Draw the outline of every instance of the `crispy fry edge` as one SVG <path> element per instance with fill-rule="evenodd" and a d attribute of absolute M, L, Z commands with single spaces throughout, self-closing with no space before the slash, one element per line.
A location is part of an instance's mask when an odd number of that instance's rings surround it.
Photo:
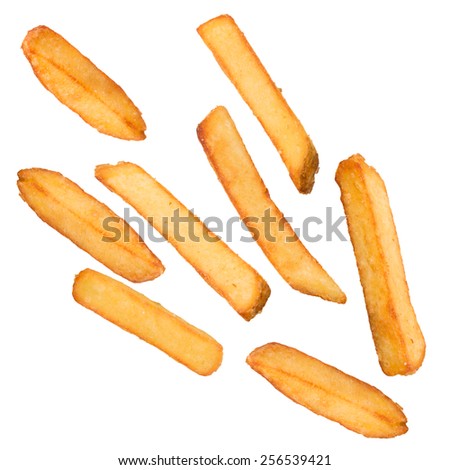
<path fill-rule="evenodd" d="M 271 198 L 269 192 L 256 167 L 227 109 L 221 105 L 211 110 L 197 127 L 197 135 L 209 162 L 223 188 L 243 221 L 255 215 L 247 212 L 242 202 L 245 198 L 236 197 L 235 191 L 229 189 L 232 184 L 224 174 L 224 165 L 219 164 L 225 157 L 221 159 L 215 155 L 222 151 L 216 147 L 222 147 L 224 142 L 231 143 L 233 138 L 231 147 L 245 154 L 245 168 L 251 169 L 252 180 L 262 197 L 266 199 L 272 214 L 278 214 L 279 224 L 283 223 L 283 228 L 295 241 L 293 248 L 298 256 L 302 256 L 302 262 L 296 265 L 301 266 L 308 264 L 311 275 L 309 281 L 316 276 L 316 280 L 321 279 L 314 287 L 312 282 L 306 282 L 298 276 L 299 271 L 295 269 L 290 270 L 285 268 L 282 256 L 287 254 L 279 251 L 277 255 L 273 249 L 280 246 L 278 242 L 272 248 L 258 239 L 257 243 L 276 270 L 291 287 L 305 294 L 319 297 L 324 300 L 331 301 L 341 304 L 345 304 L 347 300 L 346 295 L 296 235 L 289 223 L 285 220 L 284 216 Z M 219 129 L 227 129 L 232 131 L 221 133 Z M 226 141 L 224 135 L 231 135 Z M 252 227 L 246 224 L 251 232 Z M 216 143 L 221 139 L 221 145 Z M 320 283 L 320 290 L 316 287 Z M 241 165 L 244 169 L 244 161 Z"/>
<path fill-rule="evenodd" d="M 78 247 L 92 256 L 98 261 L 103 264 L 117 274 L 127 279 L 132 282 L 143 282 L 155 279 L 161 275 L 165 269 L 161 262 L 145 244 L 137 233 L 124 220 L 119 217 L 107 206 L 86 192 L 74 182 L 60 173 L 55 171 L 38 168 L 19 170 L 17 184 L 21 198 L 39 218 L 53 229 L 68 239 Z M 126 272 L 119 267 L 113 265 L 106 259 L 92 253 L 85 247 L 81 246 L 80 241 L 62 231 L 60 227 L 55 226 L 43 212 L 34 207 L 22 187 L 36 172 L 38 173 L 42 172 L 54 175 L 62 180 L 70 189 L 75 191 L 79 197 L 85 198 L 89 201 L 94 203 L 99 209 L 109 216 L 115 217 L 123 222 L 129 229 L 131 234 L 135 234 L 133 238 L 137 240 L 139 244 L 134 243 L 131 251 L 135 252 L 138 251 L 137 256 L 144 254 L 147 259 L 148 267 L 145 274 L 134 274 L 131 272 Z M 34 189 L 41 192 L 46 195 L 48 191 L 37 183 L 33 182 Z M 95 223 L 91 228 L 96 229 Z M 74 217 L 80 217 L 76 213 Z M 89 220 L 84 222 L 89 224 Z"/>
<path fill-rule="evenodd" d="M 209 376 L 220 367 L 223 357 L 223 349 L 221 344 L 208 334 L 166 309 L 161 305 L 119 281 L 91 269 L 85 269 L 75 276 L 72 290 L 72 294 L 75 301 L 123 330 L 136 336 L 147 343 L 163 352 L 176 361 L 202 376 Z M 165 338 L 161 334 L 168 335 L 175 333 L 182 341 L 175 346 Z M 209 357 L 192 357 L 192 348 L 198 346 L 203 353 L 207 353 Z M 131 314 L 123 312 L 124 308 L 138 312 L 137 318 L 132 318 Z M 88 288 L 94 289 L 98 288 L 100 293 L 85 293 Z M 159 329 L 160 333 L 156 341 L 151 338 Z M 111 298 L 119 302 L 110 305 Z M 104 300 L 100 305 L 99 301 L 104 295 Z M 166 328 L 171 324 L 171 332 Z M 164 332 L 160 331 L 163 323 Z M 153 326 L 154 332 L 148 331 Z M 116 314 L 119 309 L 122 313 Z M 194 347 L 191 342 L 197 343 Z"/>
<path fill-rule="evenodd" d="M 384 181 L 375 169 L 367 164 L 361 155 L 355 154 L 339 164 L 336 174 L 336 180 L 341 190 L 341 199 L 347 218 L 348 227 L 357 265 L 374 342 L 381 368 L 386 375 L 409 375 L 415 373 L 421 366 L 425 357 L 426 345 L 411 302 L 397 232 Z M 386 200 L 386 205 L 383 209 L 383 221 L 375 215 L 375 206 L 379 201 L 369 194 L 368 171 L 374 176 Z M 391 269 L 391 263 L 382 247 L 382 236 L 393 236 L 390 243 L 394 244 L 395 256 L 399 263 L 395 287 Z M 350 197 L 351 188 L 346 185 L 345 173 L 356 172 L 360 182 L 356 193 Z M 352 204 L 357 205 L 359 198 L 364 198 L 365 219 L 352 217 Z M 366 234 L 363 248 L 358 232 L 367 232 L 367 224 L 370 225 L 370 236 L 374 238 L 371 242 Z M 369 281 L 369 274 L 376 277 L 371 281 L 379 284 L 375 293 Z M 388 225 L 380 233 L 380 224 Z M 370 254 L 362 252 L 370 247 Z M 372 267 L 375 259 L 378 266 Z"/>
<path fill-rule="evenodd" d="M 211 275 L 206 273 L 192 260 L 192 256 L 188 256 L 179 250 L 179 244 L 172 240 L 168 240 L 180 254 L 215 291 L 226 300 L 229 304 L 244 320 L 249 321 L 262 311 L 271 293 L 270 288 L 267 283 L 258 272 L 238 255 L 224 242 L 218 239 L 218 243 L 223 244 L 225 250 L 228 256 L 233 257 L 241 266 L 253 279 L 255 296 L 250 303 L 246 302 L 245 308 L 241 305 L 237 304 L 233 294 L 223 286 L 219 285 Z M 136 207 L 142 205 L 136 198 L 124 193 L 112 181 L 120 172 L 131 168 L 140 174 L 154 182 L 160 190 L 164 192 L 165 196 L 171 198 L 172 202 L 176 206 L 190 212 L 169 190 L 147 173 L 144 169 L 133 163 L 127 162 L 120 162 L 115 165 L 106 164 L 98 165 L 95 172 L 96 178 L 110 190 L 116 194 L 137 210 L 150 224 L 151 214 L 144 213 L 144 209 Z M 211 233 L 199 218 L 193 215 L 194 219 L 199 222 L 203 228 L 210 236 L 217 238 L 215 234 Z M 158 229 L 163 236 L 168 239 L 167 234 Z"/>
<path fill-rule="evenodd" d="M 249 366 L 266 380 L 278 391 L 294 402 L 308 409 L 318 415 L 324 417 L 341 425 L 345 428 L 369 438 L 392 438 L 404 434 L 408 431 L 407 419 L 401 406 L 396 403 L 377 388 L 350 375 L 333 366 L 325 363 L 294 348 L 276 342 L 272 342 L 256 348 L 247 356 L 246 361 Z M 289 355 L 285 366 L 289 369 L 292 361 L 300 362 L 306 360 L 315 364 L 321 371 L 320 378 L 328 371 L 333 380 L 330 384 L 330 388 L 335 389 L 335 374 L 347 382 L 354 384 L 372 394 L 376 394 L 377 402 L 371 403 L 375 406 L 389 407 L 389 415 L 394 411 L 397 418 L 386 416 L 387 410 L 385 409 L 379 412 L 361 406 L 361 409 L 373 415 L 375 419 L 388 426 L 388 429 L 380 432 L 369 429 L 373 424 L 356 421 L 352 424 L 348 422 L 348 418 L 341 422 L 330 410 L 329 400 L 342 401 L 352 403 L 352 397 L 344 399 L 338 395 L 329 397 L 323 405 L 323 409 L 318 409 L 317 402 L 314 407 L 305 402 L 301 393 L 297 398 L 295 390 L 282 390 L 287 386 L 280 384 L 280 379 L 273 376 L 277 374 L 286 375 L 282 380 L 296 379 L 302 382 L 304 386 L 310 387 L 310 392 L 316 389 L 318 393 L 329 392 L 314 382 L 314 377 L 296 375 L 292 376 L 290 372 L 284 371 L 282 367 L 276 368 L 265 363 L 271 360 L 270 355 L 278 355 L 277 360 L 282 362 L 286 358 L 280 359 L 283 354 Z M 306 370 L 310 364 L 304 366 Z M 266 359 L 267 353 L 270 359 Z"/>
<path fill-rule="evenodd" d="M 143 119 L 140 111 L 133 102 L 119 85 L 101 70 L 89 59 L 57 32 L 46 26 L 40 25 L 30 30 L 25 37 L 21 46 L 23 52 L 30 64 L 35 75 L 41 84 L 63 104 L 77 114 L 81 119 L 101 133 L 110 136 L 126 140 L 145 140 L 146 123 Z M 70 48 L 72 55 L 72 60 L 78 60 L 90 65 L 92 69 L 92 73 L 102 77 L 106 81 L 108 82 L 110 87 L 115 89 L 116 95 L 120 95 L 120 100 L 126 100 L 129 110 L 133 109 L 135 113 L 134 119 L 128 119 L 112 108 L 108 102 L 103 99 L 97 92 L 89 88 L 83 81 L 76 77 L 69 74 L 60 64 L 49 63 L 63 72 L 87 92 L 94 97 L 103 105 L 109 108 L 110 112 L 119 117 L 123 123 L 123 127 L 120 132 L 112 130 L 111 126 L 108 122 L 104 122 L 100 126 L 91 113 L 87 113 L 80 110 L 75 101 L 70 99 L 61 92 L 61 84 L 54 86 L 54 76 L 51 80 L 47 77 L 51 73 L 38 61 L 45 62 L 50 61 L 42 56 L 37 52 L 35 43 L 41 35 L 53 35 L 53 38 L 60 41 Z"/>

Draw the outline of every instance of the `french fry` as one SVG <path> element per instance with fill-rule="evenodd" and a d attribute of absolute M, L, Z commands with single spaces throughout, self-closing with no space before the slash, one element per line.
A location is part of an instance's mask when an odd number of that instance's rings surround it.
<path fill-rule="evenodd" d="M 159 259 L 151 252 L 138 235 L 130 226 L 107 207 L 85 192 L 76 184 L 59 173 L 45 169 L 34 168 L 22 170 L 18 173 L 18 187 L 22 198 L 35 212 L 42 220 L 113 271 L 118 274 L 133 282 L 141 282 L 153 279 L 163 273 L 164 268 Z"/>
<path fill-rule="evenodd" d="M 381 368 L 388 375 L 405 375 L 414 373 L 422 364 L 425 353 L 425 342 L 410 299 L 397 233 L 384 182 L 374 168 L 367 165 L 363 157 L 357 154 L 341 162 L 336 173 L 336 180 L 341 190 L 341 198 L 347 218 L 348 228 L 356 259 L 373 337 Z"/>
<path fill-rule="evenodd" d="M 293 348 L 277 343 L 270 343 L 254 350 L 246 359 L 251 368 L 260 374 L 272 384 L 276 389 L 295 402 L 307 408 L 317 414 L 339 423 L 350 430 L 368 437 L 377 438 L 390 438 L 406 433 L 408 429 L 406 424 L 407 420 L 401 407 L 376 388 Z"/>
<path fill-rule="evenodd" d="M 230 199 L 244 222 L 269 260 L 282 277 L 295 289 L 301 292 L 344 304 L 346 296 L 301 242 L 295 232 L 271 198 L 227 110 L 223 107 L 216 107 L 199 125 L 197 131 L 199 139 L 211 164 Z"/>
<path fill-rule="evenodd" d="M 39 81 L 61 102 L 79 115 L 83 120 L 102 133 L 126 140 L 144 140 L 145 136 L 146 125 L 142 118 L 141 113 L 121 88 L 60 35 L 46 26 L 39 26 L 29 31 L 22 44 L 23 51 Z"/>
<path fill-rule="evenodd" d="M 263 127 L 279 153 L 289 172 L 290 177 L 299 191 L 303 193 L 310 193 L 314 184 L 314 177 L 318 170 L 318 156 L 314 146 L 299 120 L 287 103 L 278 87 L 274 83 L 242 32 L 230 15 L 221 15 L 201 25 L 197 30 L 202 39 L 212 52 L 219 65 L 241 95 Z"/>
<path fill-rule="evenodd" d="M 264 306 L 270 294 L 270 288 L 261 276 L 235 253 L 221 240 L 207 229 L 204 224 L 166 189 L 140 167 L 132 163 L 122 162 L 116 165 L 99 165 L 96 169 L 96 177 L 107 187 L 116 193 L 132 206 L 156 228 L 197 271 L 211 287 L 227 300 L 232 307 L 247 321 L 252 319 Z"/>
<path fill-rule="evenodd" d="M 203 331 L 193 326 L 155 302 L 120 282 L 90 269 L 86 269 L 77 275 L 73 287 L 73 297 L 78 303 L 91 310 L 128 332 L 133 334 L 164 352 L 177 361 L 200 375 L 209 375 L 218 369 L 222 361 L 222 346 L 214 339 Z"/>

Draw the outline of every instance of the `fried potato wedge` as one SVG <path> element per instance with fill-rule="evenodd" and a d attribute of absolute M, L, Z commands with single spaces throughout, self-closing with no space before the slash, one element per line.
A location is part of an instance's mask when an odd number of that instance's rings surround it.
<path fill-rule="evenodd" d="M 408 429 L 406 424 L 407 420 L 401 407 L 376 388 L 310 356 L 293 348 L 277 343 L 270 343 L 254 350 L 246 359 L 251 368 L 268 380 L 276 389 L 295 402 L 307 408 L 317 414 L 339 423 L 350 430 L 368 437 L 377 438 L 390 438 L 406 433 Z"/>
<path fill-rule="evenodd" d="M 30 206 L 41 219 L 114 272 L 133 282 L 142 282 L 156 278 L 163 273 L 164 268 L 160 261 L 143 242 L 139 236 L 130 226 L 107 207 L 85 192 L 76 184 L 59 173 L 45 169 L 33 168 L 22 170 L 18 173 L 18 186 L 21 198 Z"/>
<path fill-rule="evenodd" d="M 133 163 L 122 162 L 116 165 L 99 165 L 96 169 L 96 177 L 107 187 L 116 193 L 137 210 L 156 230 L 162 234 L 197 271 L 211 287 L 227 300 L 232 307 L 247 321 L 251 319 L 262 310 L 270 294 L 270 288 L 261 276 L 235 253 L 219 238 L 207 229 L 204 224 L 165 188 L 141 168 Z"/>
<path fill-rule="evenodd" d="M 336 173 L 336 179 L 341 191 L 341 198 L 347 218 L 348 228 L 356 259 L 373 337 L 381 368 L 388 375 L 405 375 L 414 373 L 422 364 L 426 348 L 424 339 L 411 303 L 397 233 L 384 182 L 374 168 L 367 165 L 363 157 L 357 154 L 340 163 Z"/>
<path fill-rule="evenodd" d="M 213 168 L 238 213 L 269 260 L 281 276 L 295 289 L 303 293 L 318 296 L 324 299 L 345 304 L 346 296 L 301 242 L 293 229 L 271 198 L 226 108 L 217 106 L 197 127 L 198 137 Z"/>
<path fill-rule="evenodd" d="M 223 353 L 221 345 L 209 335 L 167 310 L 162 306 L 123 284 L 105 275 L 90 269 L 86 269 L 77 275 L 73 287 L 73 297 L 78 303 L 91 310 L 128 332 L 133 334 L 164 352 L 177 361 L 197 373 L 204 376 L 212 374 L 221 365 Z"/>
<path fill-rule="evenodd" d="M 314 146 L 299 120 L 289 106 L 283 96 L 280 89 L 274 83 L 242 32 L 230 15 L 221 15 L 201 25 L 197 30 L 202 39 L 211 51 L 222 69 L 241 95 L 263 127 L 279 153 L 289 172 L 291 178 L 298 190 L 302 193 L 310 193 L 314 184 L 314 177 L 318 170 L 318 155 Z"/>
<path fill-rule="evenodd" d="M 60 35 L 46 26 L 39 26 L 29 31 L 22 44 L 23 51 L 39 81 L 61 102 L 79 115 L 82 119 L 100 132 L 108 135 L 127 140 L 144 140 L 145 136 L 146 125 L 142 118 L 141 113 L 121 88 Z"/>

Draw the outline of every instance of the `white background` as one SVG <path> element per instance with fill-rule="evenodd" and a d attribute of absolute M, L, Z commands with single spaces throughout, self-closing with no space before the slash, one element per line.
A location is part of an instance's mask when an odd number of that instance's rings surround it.
<path fill-rule="evenodd" d="M 444 468 L 448 463 L 448 387 L 443 383 L 448 374 L 448 275 L 450 116 L 448 53 L 450 35 L 446 2 L 258 1 L 29 1 L 4 2 L 0 12 L 1 82 L 0 188 L 2 199 L 2 300 L 0 334 L 0 467 L 7 469 L 118 469 L 117 457 L 224 455 L 257 458 L 264 454 L 329 454 L 334 469 Z M 150 244 L 167 268 L 164 276 L 135 288 L 214 336 L 224 347 L 224 365 L 210 377 L 198 376 L 155 349 L 73 302 L 71 290 L 74 275 L 87 266 L 108 274 L 108 270 L 39 220 L 18 195 L 15 176 L 21 168 L 41 167 L 60 171 L 122 215 L 125 204 L 94 179 L 94 165 L 129 160 L 142 165 L 202 218 L 214 215 L 225 219 L 237 215 L 207 161 L 195 133 L 196 125 L 219 103 L 228 108 L 277 205 L 300 226 L 306 216 L 325 217 L 325 207 L 331 206 L 336 217 L 343 214 L 334 174 L 339 161 L 359 151 L 381 174 L 387 186 L 399 234 L 412 300 L 428 345 L 424 366 L 411 377 L 386 377 L 378 367 L 351 244 L 335 239 L 306 245 L 349 296 L 344 306 L 299 294 L 284 283 L 254 243 L 239 243 L 238 234 L 231 246 L 266 278 L 273 292 L 263 313 L 246 324 L 167 243 Z M 367 439 L 314 414 L 284 397 L 244 363 L 248 352 L 270 340 L 289 344 L 376 386 L 404 407 L 410 430 L 406 435 L 389 440 Z M 320 170 L 311 196 L 297 194 L 279 157 L 261 127 L 222 72 L 196 32 L 197 25 L 223 12 L 233 15 L 315 143 L 320 157 Z M 125 142 L 98 133 L 49 94 L 37 80 L 19 47 L 27 31 L 42 23 L 62 34 L 124 88 L 142 112 L 149 128 L 144 142 Z"/>

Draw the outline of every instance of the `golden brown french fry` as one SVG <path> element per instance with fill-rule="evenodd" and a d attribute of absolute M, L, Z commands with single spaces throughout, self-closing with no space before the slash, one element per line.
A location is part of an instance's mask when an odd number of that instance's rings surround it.
<path fill-rule="evenodd" d="M 350 430 L 368 437 L 377 438 L 388 438 L 397 436 L 407 432 L 406 418 L 401 407 L 376 388 L 295 349 L 278 343 L 270 343 L 254 350 L 246 359 L 251 368 L 260 374 L 282 393 L 295 402 L 307 408 L 317 414 L 339 423 Z"/>
<path fill-rule="evenodd" d="M 59 173 L 45 169 L 33 168 L 22 170 L 18 173 L 18 187 L 22 198 L 35 212 L 42 220 L 113 271 L 133 282 L 140 282 L 153 279 L 163 273 L 164 268 L 159 259 L 150 251 L 137 234 L 130 226 L 107 207 L 85 192 L 76 184 Z"/>
<path fill-rule="evenodd" d="M 336 180 L 341 190 L 341 198 L 347 218 L 348 227 L 356 258 L 360 279 L 363 289 L 372 333 L 381 367 L 385 374 L 390 375 L 414 373 L 422 364 L 425 353 L 425 342 L 412 307 L 395 225 L 384 182 L 374 168 L 366 164 L 362 156 L 357 154 L 341 162 L 336 173 Z"/>
<path fill-rule="evenodd" d="M 300 241 L 295 232 L 271 198 L 227 110 L 223 107 L 216 107 L 199 125 L 197 131 L 199 139 L 211 164 L 224 188 L 239 214 L 270 261 L 282 277 L 295 289 L 305 293 L 340 303 L 345 303 L 347 297 Z"/>
<path fill-rule="evenodd" d="M 61 36 L 46 26 L 39 26 L 29 31 L 22 44 L 23 52 L 30 63 L 36 76 L 40 81 L 57 99 L 75 112 L 86 122 L 102 133 L 127 140 L 144 140 L 145 136 L 146 125 L 142 118 L 141 113 L 121 88 L 74 47 Z"/>
<path fill-rule="evenodd" d="M 96 169 L 96 177 L 107 187 L 119 195 L 132 206 L 156 228 L 218 293 L 225 298 L 234 309 L 246 320 L 250 320 L 261 311 L 270 294 L 269 286 L 258 273 L 235 253 L 221 240 L 207 229 L 204 224 L 166 189 L 140 167 L 132 163 L 122 162 L 116 165 L 99 165 Z"/>
<path fill-rule="evenodd" d="M 133 334 L 164 352 L 174 359 L 200 375 L 209 375 L 218 369 L 222 361 L 222 346 L 210 336 L 164 308 L 164 307 L 118 281 L 90 269 L 86 269 L 77 275 L 73 287 L 73 297 L 78 303 L 91 310 L 128 332 Z"/>
<path fill-rule="evenodd" d="M 218 63 L 248 105 L 263 127 L 279 153 L 289 172 L 290 177 L 299 191 L 303 193 L 309 193 L 313 187 L 315 174 L 318 170 L 318 156 L 314 146 L 299 120 L 286 102 L 280 90 L 272 80 L 242 32 L 230 15 L 221 15 L 201 25 L 197 30 L 202 39 L 212 52 Z"/>

